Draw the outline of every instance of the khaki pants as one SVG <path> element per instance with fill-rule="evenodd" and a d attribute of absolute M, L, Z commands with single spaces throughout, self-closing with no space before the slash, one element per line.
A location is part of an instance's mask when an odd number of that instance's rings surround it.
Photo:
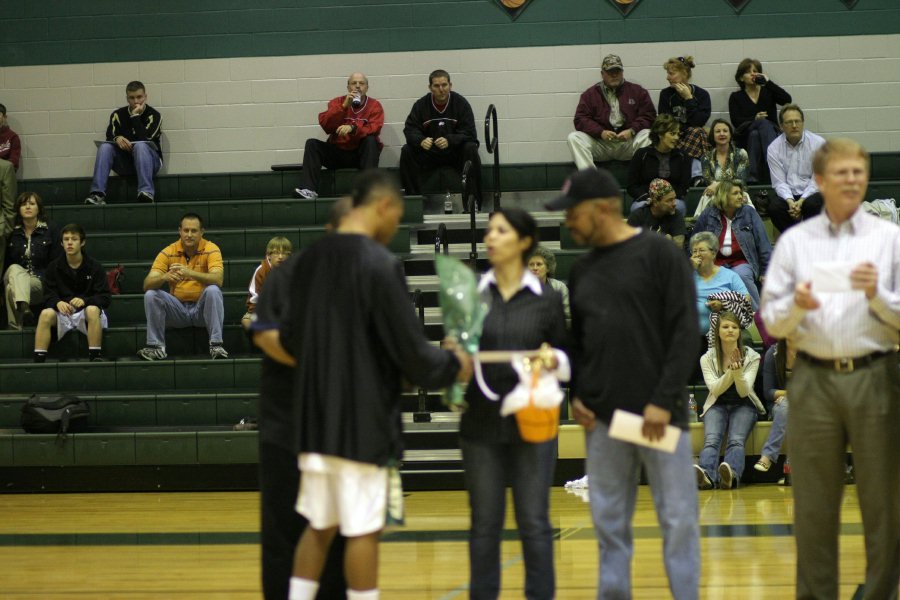
<path fill-rule="evenodd" d="M 14 207 L 17 194 L 17 187 L 16 172 L 14 166 L 8 161 L 0 158 L 0 270 L 4 262 L 6 246 L 8 240 L 8 236 L 11 232 L 13 228 L 14 216 Z"/>
<path fill-rule="evenodd" d="M 629 161 L 637 149 L 650 145 L 649 129 L 640 130 L 629 142 L 599 140 L 585 133 L 578 131 L 573 132 L 568 135 L 567 141 L 575 163 L 578 169 L 593 168 L 595 162 L 603 162 L 612 160 L 623 161 Z"/>
<path fill-rule="evenodd" d="M 829 600 L 838 598 L 838 540 L 840 532 L 841 500 L 844 488 L 846 446 L 849 442 L 852 449 L 857 491 L 863 523 L 866 557 L 865 600 L 896 600 L 900 580 L 900 529 L 898 525 L 898 487 L 900 456 L 900 376 L 897 354 L 893 353 L 851 373 L 843 373 L 799 359 L 787 388 L 791 404 L 788 419 L 788 430 L 791 440 L 791 469 L 795 503 L 795 532 L 797 548 L 797 599 Z"/>
<path fill-rule="evenodd" d="M 16 311 L 16 302 L 25 302 L 30 305 L 41 301 L 43 292 L 42 282 L 38 277 L 30 273 L 18 264 L 14 264 L 9 267 L 3 277 L 7 314 L 10 328 L 21 329 L 20 315 Z"/>

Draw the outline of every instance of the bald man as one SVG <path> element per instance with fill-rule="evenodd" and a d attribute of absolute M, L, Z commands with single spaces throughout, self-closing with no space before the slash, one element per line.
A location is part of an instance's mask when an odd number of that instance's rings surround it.
<path fill-rule="evenodd" d="M 293 191 L 296 198 L 314 199 L 318 197 L 318 185 L 321 168 L 357 168 L 361 170 L 377 168 L 383 144 L 378 137 L 384 123 L 384 113 L 381 103 L 368 96 L 368 80 L 364 74 L 358 72 L 350 75 L 347 82 L 347 94 L 331 99 L 325 111 L 319 114 L 319 123 L 328 136 L 327 141 L 311 138 L 306 140 L 300 186 Z"/>

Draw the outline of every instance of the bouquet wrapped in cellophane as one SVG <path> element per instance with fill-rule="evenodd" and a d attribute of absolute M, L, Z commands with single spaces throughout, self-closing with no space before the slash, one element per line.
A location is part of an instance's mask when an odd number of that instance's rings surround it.
<path fill-rule="evenodd" d="M 439 254 L 435 259 L 437 272 L 440 282 L 439 300 L 442 314 L 445 336 L 455 338 L 459 345 L 465 352 L 474 355 L 478 350 L 484 319 L 488 311 L 488 306 L 477 290 L 476 276 L 469 267 L 456 258 Z M 443 402 L 453 410 L 462 410 L 466 408 L 463 385 L 455 383 L 446 389 Z"/>

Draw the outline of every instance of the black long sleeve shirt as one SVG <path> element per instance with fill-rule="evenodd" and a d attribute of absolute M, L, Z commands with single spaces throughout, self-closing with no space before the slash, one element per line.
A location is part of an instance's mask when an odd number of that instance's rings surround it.
<path fill-rule="evenodd" d="M 323 454 L 382 466 L 402 456 L 400 399 L 402 379 L 433 390 L 453 383 L 460 366 L 452 352 L 433 347 L 428 341 L 411 304 L 401 263 L 384 247 L 368 237 L 352 234 L 335 234 L 324 237 L 304 250 L 290 269 L 290 304 L 281 324 L 282 345 L 296 358 L 298 365 L 294 372 L 294 422 L 297 451 Z"/>
<path fill-rule="evenodd" d="M 162 161 L 161 136 L 161 124 L 162 118 L 159 112 L 147 104 L 142 114 L 133 116 L 130 115 L 128 106 L 122 107 L 111 113 L 106 135 L 106 141 L 114 141 L 116 137 L 122 136 L 131 142 L 153 142 L 157 153 Z"/>
<path fill-rule="evenodd" d="M 44 301 L 45 307 L 55 309 L 59 301 L 69 302 L 76 297 L 81 298 L 87 307 L 93 305 L 103 309 L 109 306 L 111 298 L 105 271 L 100 263 L 87 255 L 83 255 L 82 264 L 76 269 L 72 269 L 67 262 L 66 255 L 64 254 L 55 259 L 48 265 L 44 278 Z"/>
<path fill-rule="evenodd" d="M 672 425 L 687 428 L 687 383 L 694 369 L 698 352 L 697 319 L 693 278 L 687 258 L 668 239 L 650 232 L 643 232 L 612 246 L 593 249 L 573 266 L 569 280 L 572 329 L 573 397 L 577 397 L 603 421 L 609 423 L 613 412 L 617 408 L 639 415 L 649 402 L 672 412 Z"/>
<path fill-rule="evenodd" d="M 462 95 L 451 91 L 447 105 L 443 112 L 437 110 L 432 100 L 432 94 L 427 94 L 415 102 L 405 122 L 404 130 L 405 142 L 416 149 L 427 136 L 436 139 L 442 137 L 446 138 L 449 143 L 448 151 L 459 147 L 468 142 L 474 142 L 478 145 L 478 140 L 473 111 L 470 104 Z"/>
<path fill-rule="evenodd" d="M 504 301 L 495 285 L 489 285 L 485 292 L 491 296 L 490 309 L 484 323 L 479 350 L 531 350 L 539 348 L 543 343 L 549 343 L 553 348 L 564 349 L 567 336 L 562 297 L 548 286 L 544 287 L 541 294 L 536 294 L 528 287 L 523 287 L 508 300 Z M 507 394 L 519 383 L 519 376 L 510 364 L 486 364 L 481 367 L 485 382 L 491 390 L 501 397 L 500 402 L 487 399 L 474 379 L 469 384 L 466 394 L 468 408 L 461 418 L 460 437 L 488 442 L 511 442 L 521 440 L 514 416 L 500 417 L 501 398 Z"/>

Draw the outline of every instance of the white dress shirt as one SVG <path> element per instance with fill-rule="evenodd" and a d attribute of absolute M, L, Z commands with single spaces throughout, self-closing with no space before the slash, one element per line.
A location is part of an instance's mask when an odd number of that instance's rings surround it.
<path fill-rule="evenodd" d="M 797 197 L 805 199 L 818 191 L 813 175 L 812 162 L 815 152 L 825 143 L 825 139 L 805 129 L 797 146 L 792 146 L 787 140 L 786 135 L 782 134 L 769 145 L 767 152 L 767 158 L 770 171 L 772 185 L 778 197 L 785 199 L 792 199 Z"/>
<path fill-rule="evenodd" d="M 778 338 L 791 337 L 800 351 L 821 359 L 857 358 L 874 352 L 891 351 L 900 340 L 900 226 L 870 215 L 859 207 L 851 218 L 840 225 L 834 225 L 828 217 L 827 211 L 788 230 L 779 238 L 767 271 L 761 304 L 761 315 L 769 333 Z M 869 261 L 876 266 L 878 272 L 877 293 L 870 301 L 862 291 L 836 292 L 819 292 L 813 287 L 812 294 L 822 304 L 817 310 L 804 310 L 794 303 L 795 288 L 798 283 L 811 281 L 814 264 L 833 261 L 845 261 L 855 265 Z"/>

